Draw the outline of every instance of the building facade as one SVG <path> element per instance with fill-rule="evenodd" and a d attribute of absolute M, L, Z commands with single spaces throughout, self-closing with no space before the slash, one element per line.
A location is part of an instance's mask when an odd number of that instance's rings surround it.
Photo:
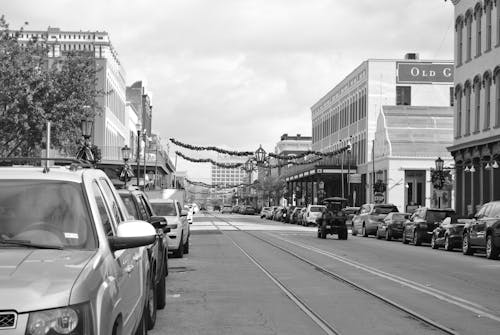
<path fill-rule="evenodd" d="M 455 24 L 455 109 L 454 138 L 453 145 L 448 148 L 455 159 L 456 189 L 456 199 L 455 206 L 458 213 L 462 215 L 472 215 L 481 204 L 493 200 L 500 200 L 500 189 L 494 186 L 500 184 L 500 171 L 498 167 L 500 158 L 500 0 L 475 1 L 471 0 L 453 0 Z"/>
<path fill-rule="evenodd" d="M 294 184 L 290 187 L 307 191 L 309 201 L 317 201 L 318 192 L 328 196 L 341 196 L 349 198 L 351 204 L 356 205 L 374 201 L 372 189 L 375 181 L 370 163 L 373 156 L 373 143 L 377 126 L 377 118 L 383 106 L 453 106 L 453 61 L 439 61 L 419 60 L 418 54 L 410 53 L 402 59 L 368 59 L 361 64 L 311 107 L 312 127 L 312 149 L 316 151 L 329 152 L 345 147 L 348 140 L 352 145 L 352 150 L 332 158 L 324 159 L 317 164 L 293 169 L 288 173 L 287 181 Z M 352 194 L 356 194 L 355 200 Z"/>

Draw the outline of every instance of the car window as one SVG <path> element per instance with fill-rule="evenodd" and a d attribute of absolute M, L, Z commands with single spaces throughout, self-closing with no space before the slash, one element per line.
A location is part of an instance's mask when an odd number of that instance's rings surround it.
<path fill-rule="evenodd" d="M 163 216 L 176 216 L 176 209 L 173 202 L 153 202 L 151 204 L 155 213 L 158 215 Z"/>
<path fill-rule="evenodd" d="M 91 213 L 85 199 L 82 184 L 62 181 L 10 180 L 0 180 L 0 239 L 10 239 L 23 240 L 33 243 L 61 246 L 65 248 L 79 248 L 92 249 L 97 247 L 97 241 L 92 224 Z"/>
<path fill-rule="evenodd" d="M 491 204 L 490 205 L 490 210 L 486 212 L 486 216 L 489 217 L 497 218 L 500 217 L 500 203 L 493 203 Z"/>
<path fill-rule="evenodd" d="M 310 211 L 311 212 L 321 212 L 322 208 L 323 208 L 325 207 L 315 206 L 311 206 Z"/>
<path fill-rule="evenodd" d="M 141 216 L 139 217 L 143 220 L 147 220 L 148 218 L 148 214 L 145 208 L 145 206 L 140 197 L 139 196 L 135 196 L 136 198 L 138 209 L 139 212 Z"/>
<path fill-rule="evenodd" d="M 120 195 L 128 213 L 135 219 L 139 219 L 139 214 L 137 211 L 136 205 L 135 204 L 132 198 L 132 195 L 130 194 L 126 194 L 120 193 Z"/>
<path fill-rule="evenodd" d="M 115 234 L 116 228 L 106 206 L 103 195 L 96 181 L 92 183 L 93 194 L 94 192 L 94 198 L 98 208 L 98 211 L 106 236 L 112 236 Z"/>
<path fill-rule="evenodd" d="M 393 212 L 398 212 L 398 210 L 396 206 L 375 206 L 373 212 L 376 214 L 387 214 Z"/>
<path fill-rule="evenodd" d="M 441 221 L 445 219 L 445 218 L 454 214 L 453 212 L 439 211 L 434 211 L 431 210 L 427 211 L 427 222 L 428 222 L 432 223 Z"/>
<path fill-rule="evenodd" d="M 145 211 L 146 211 L 148 217 L 154 216 L 153 210 L 152 209 L 148 201 L 144 196 L 145 195 L 140 195 L 141 202 L 143 203 Z"/>
<path fill-rule="evenodd" d="M 182 210 L 181 206 L 179 202 L 176 202 L 177 211 L 177 215 L 180 215 L 182 211 Z"/>
<path fill-rule="evenodd" d="M 393 212 L 391 213 L 389 213 L 387 217 L 393 220 L 405 220 L 407 217 L 407 215 L 401 213 Z"/>
<path fill-rule="evenodd" d="M 111 213 L 112 215 L 115 219 L 117 223 L 118 224 L 124 221 L 124 217 L 119 209 L 120 208 L 116 199 L 114 193 L 111 188 L 106 179 L 102 178 L 101 177 L 100 182 L 102 186 L 103 191 L 110 207 Z"/>

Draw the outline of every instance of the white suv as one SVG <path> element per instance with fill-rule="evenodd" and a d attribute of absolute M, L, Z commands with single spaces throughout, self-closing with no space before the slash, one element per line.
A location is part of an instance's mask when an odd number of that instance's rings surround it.
<path fill-rule="evenodd" d="M 124 206 L 107 176 L 101 170 L 85 169 L 76 166 L 52 168 L 13 166 L 0 168 L 0 268 L 9 269 L 0 276 L 0 308 L 1 314 L 0 333 L 29 335 L 42 334 L 146 334 L 147 320 L 156 313 L 156 308 L 148 309 L 154 293 L 146 247 L 157 239 L 155 228 L 147 222 L 128 219 Z"/>
<path fill-rule="evenodd" d="M 189 252 L 189 243 L 190 231 L 187 218 L 188 212 L 182 208 L 179 202 L 173 199 L 150 199 L 150 202 L 156 215 L 163 216 L 167 219 L 167 226 L 171 231 L 167 233 L 168 243 L 168 249 L 173 252 L 174 257 L 181 258 Z"/>
<path fill-rule="evenodd" d="M 317 220 L 322 214 L 322 210 L 326 209 L 326 206 L 322 205 L 308 205 L 308 206 L 305 213 L 304 212 L 303 222 L 306 226 L 313 225 L 313 226 L 317 224 Z"/>

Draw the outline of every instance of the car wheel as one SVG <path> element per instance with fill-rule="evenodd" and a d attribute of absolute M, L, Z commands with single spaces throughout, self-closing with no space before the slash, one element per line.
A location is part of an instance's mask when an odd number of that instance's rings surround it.
<path fill-rule="evenodd" d="M 184 243 L 182 243 L 183 237 L 183 235 L 181 235 L 179 246 L 177 250 L 175 250 L 173 254 L 175 258 L 182 258 L 184 253 Z"/>
<path fill-rule="evenodd" d="M 413 236 L 413 244 L 416 246 L 420 246 L 422 244 L 422 240 L 420 234 L 419 235 L 418 231 L 414 231 Z"/>
<path fill-rule="evenodd" d="M 406 229 L 404 229 L 402 233 L 402 242 L 403 244 L 407 244 L 409 243 L 407 239 L 406 238 Z"/>
<path fill-rule="evenodd" d="M 390 230 L 388 229 L 386 229 L 385 236 L 385 240 L 387 241 L 391 241 L 392 238 L 390 234 Z"/>
<path fill-rule="evenodd" d="M 157 308 L 156 291 L 155 287 L 154 280 L 153 278 L 150 279 L 150 283 L 148 286 L 147 296 L 146 317 L 146 322 L 147 330 L 149 330 L 153 329 L 156 322 Z"/>
<path fill-rule="evenodd" d="M 183 252 L 184 254 L 188 254 L 189 252 L 189 236 L 185 244 L 184 245 L 183 250 L 184 248 Z"/>
<path fill-rule="evenodd" d="M 450 242 L 449 240 L 449 236 L 447 234 L 445 237 L 444 245 L 444 249 L 447 251 L 451 251 L 453 250 L 453 246 Z"/>
<path fill-rule="evenodd" d="M 142 314 L 139 325 L 135 333 L 135 335 L 147 335 L 146 318 L 147 312 L 146 308 L 144 308 Z"/>
<path fill-rule="evenodd" d="M 438 249 L 438 245 L 437 244 L 435 235 L 433 233 L 431 240 L 431 248 L 434 249 Z"/>
<path fill-rule="evenodd" d="M 362 230 L 362 236 L 364 237 L 368 237 L 368 233 L 367 233 L 365 225 L 363 223 Z"/>
<path fill-rule="evenodd" d="M 165 268 L 164 266 L 162 273 L 160 281 L 156 289 L 157 293 L 157 309 L 164 309 L 164 308 L 166 304 L 166 281 Z"/>
<path fill-rule="evenodd" d="M 497 259 L 500 253 L 500 249 L 494 245 L 493 239 L 491 234 L 486 237 L 486 257 L 489 259 Z"/>
<path fill-rule="evenodd" d="M 466 233 L 465 235 L 464 233 L 462 244 L 462 251 L 464 255 L 473 255 L 474 251 L 471 247 L 470 242 L 470 237 L 468 233 Z"/>

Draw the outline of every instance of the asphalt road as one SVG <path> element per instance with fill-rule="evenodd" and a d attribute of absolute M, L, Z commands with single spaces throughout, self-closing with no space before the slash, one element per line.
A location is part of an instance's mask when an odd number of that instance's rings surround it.
<path fill-rule="evenodd" d="M 456 334 L 500 334 L 500 261 L 491 261 L 482 256 L 463 256 L 460 251 L 450 252 L 432 249 L 428 246 L 417 247 L 397 242 L 350 236 L 346 242 L 330 236 L 325 240 L 317 239 L 315 229 L 263 220 L 255 216 L 197 214 L 191 227 L 190 253 L 183 258 L 169 260 L 170 274 L 167 280 L 167 307 L 159 313 L 156 327 L 150 334 L 376 334 L 443 334 L 446 333 L 408 314 L 404 309 L 431 321 Z M 365 289 L 385 301 L 368 294 L 360 289 Z M 354 287 L 341 280 L 358 285 Z M 399 309 L 386 302 L 403 308 Z"/>

